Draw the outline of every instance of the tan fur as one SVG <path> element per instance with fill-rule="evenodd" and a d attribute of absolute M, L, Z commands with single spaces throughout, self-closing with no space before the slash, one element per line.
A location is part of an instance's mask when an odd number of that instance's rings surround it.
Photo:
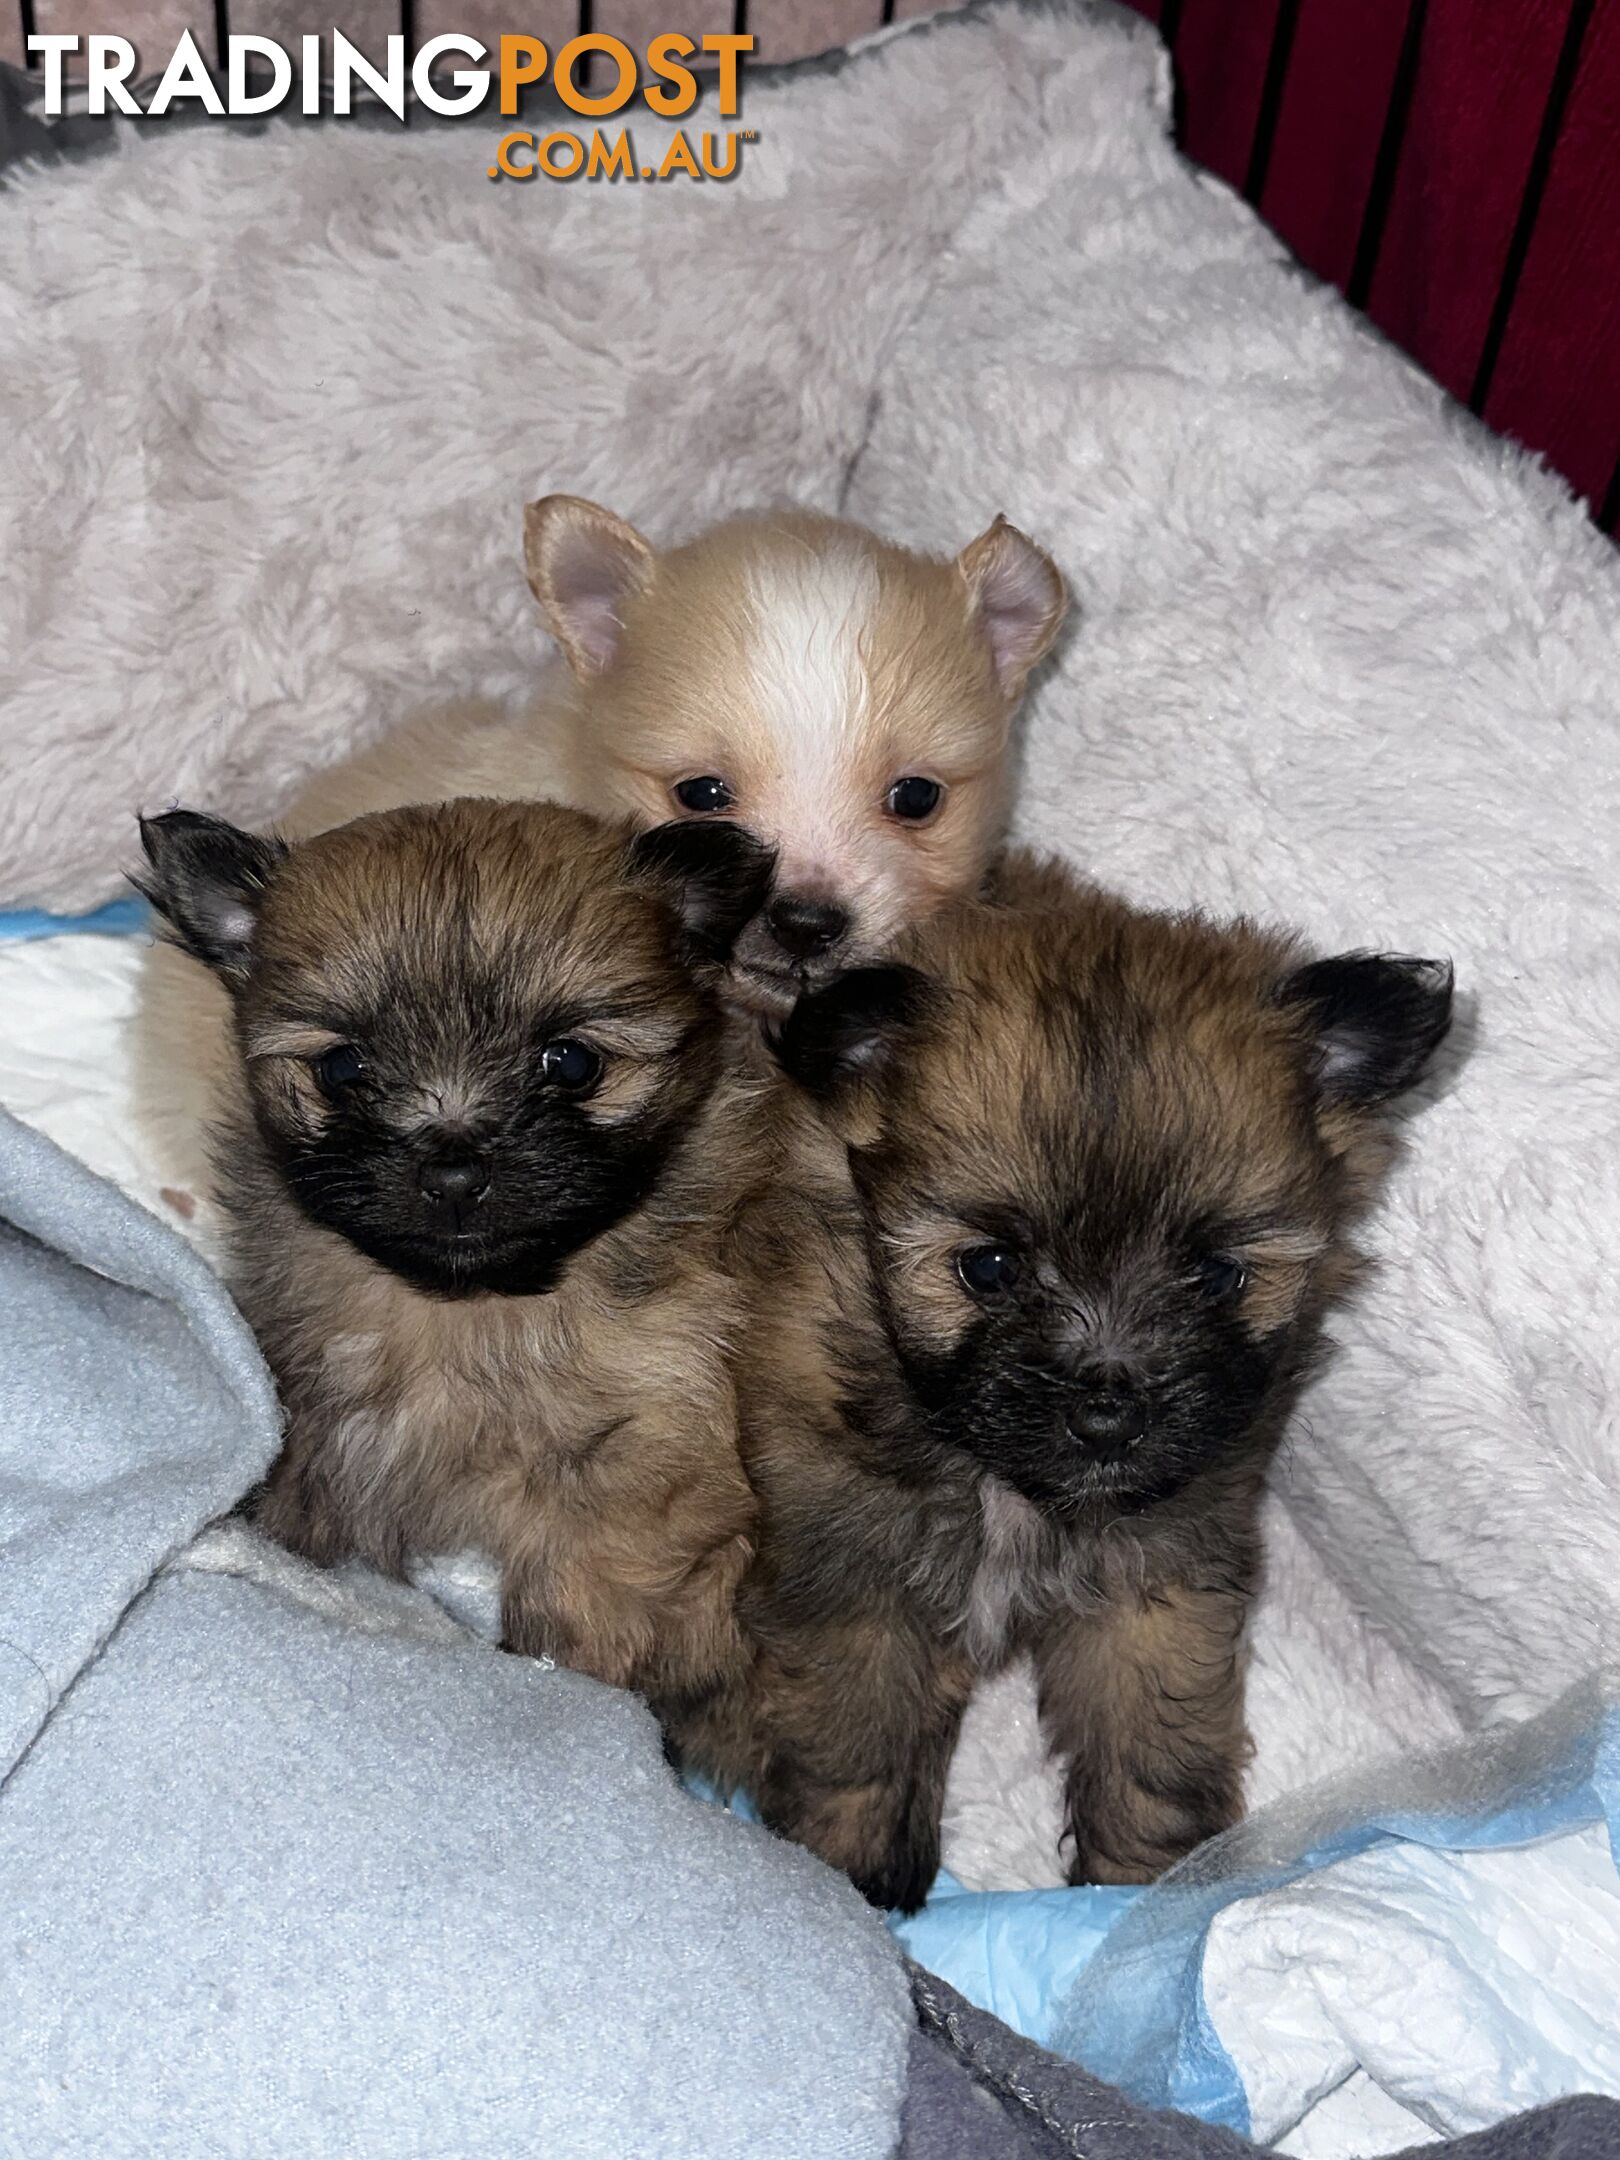
<path fill-rule="evenodd" d="M 1248 1601 L 1240 1594 L 1174 1584 L 1145 1593 L 1124 1588 L 1094 1613 L 1059 1615 L 1034 1646 L 1043 1725 L 1054 1750 L 1067 1766 L 1067 1814 L 1077 1841 L 1071 1864 L 1077 1880 L 1124 1883 L 1150 1879 L 1202 1838 L 1236 1820 L 1241 1811 L 1240 1774 L 1251 1750 L 1244 1721 L 1241 1648 Z"/>
<path fill-rule="evenodd" d="M 262 1300 L 249 1300 L 274 1362 L 291 1383 L 288 1443 L 260 1501 L 259 1520 L 271 1534 L 327 1564 L 353 1551 L 396 1573 L 409 1553 L 483 1548 L 503 1566 L 503 1634 L 515 1650 L 553 1656 L 610 1683 L 679 1692 L 712 1676 L 731 1652 L 730 1599 L 751 1546 L 752 1500 L 734 1454 L 734 1401 L 724 1362 L 730 1291 L 703 1239 L 640 1226 L 603 1238 L 557 1293 L 545 1298 L 434 1302 L 398 1283 L 335 1238 L 278 1209 L 255 1233 L 284 1239 L 284 1279 L 273 1318 Z M 657 1289 L 626 1299 L 622 1276 L 656 1270 Z"/>
<path fill-rule="evenodd" d="M 718 1084 L 719 1010 L 672 965 L 668 908 L 626 877 L 624 833 L 554 807 L 461 803 L 367 818 L 297 847 L 270 881 L 238 1005 L 215 1157 L 229 1216 L 232 1283 L 277 1375 L 288 1415 L 286 1447 L 257 1504 L 270 1533 L 325 1564 L 355 1553 L 392 1572 L 413 1555 L 477 1545 L 500 1561 L 508 1643 L 658 1697 L 710 1681 L 736 1652 L 732 1596 L 750 1551 L 754 1503 L 738 1457 L 729 1356 L 741 1323 L 721 1244 L 752 1145 L 744 1091 Z M 549 1294 L 441 1296 L 422 1293 L 299 1207 L 273 1165 L 265 1136 L 315 1138 L 334 1113 L 311 1079 L 309 1060 L 351 1024 L 340 1016 L 392 1005 L 413 968 L 453 997 L 460 950 L 478 952 L 520 1012 L 565 1011 L 609 1062 L 582 1115 L 607 1134 L 677 1084 L 694 1108 L 650 1197 L 570 1259 Z M 489 1112 L 476 1066 L 461 1076 L 468 1116 Z M 445 1113 L 439 1082 L 424 1069 L 425 1116 Z"/>

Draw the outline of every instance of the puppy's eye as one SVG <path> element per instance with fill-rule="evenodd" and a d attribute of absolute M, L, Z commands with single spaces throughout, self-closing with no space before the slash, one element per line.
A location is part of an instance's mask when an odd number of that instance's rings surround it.
<path fill-rule="evenodd" d="M 975 1297 L 988 1297 L 1009 1291 L 1020 1279 L 1023 1265 L 1017 1252 L 1007 1246 L 988 1243 L 963 1249 L 956 1257 L 957 1273 L 964 1287 Z"/>
<path fill-rule="evenodd" d="M 361 1078 L 367 1068 L 358 1047 L 345 1043 L 333 1046 L 312 1061 L 312 1070 L 317 1086 L 331 1100 L 336 1101 Z"/>
<path fill-rule="evenodd" d="M 579 1092 L 595 1083 L 602 1071 L 602 1059 L 598 1053 L 585 1044 L 574 1039 L 559 1039 L 546 1045 L 541 1054 L 542 1077 L 549 1083 L 570 1092 Z"/>
<path fill-rule="evenodd" d="M 735 798 L 728 784 L 719 776 L 707 775 L 687 779 L 675 785 L 672 791 L 675 800 L 681 808 L 695 815 L 713 815 L 724 811 L 734 806 Z"/>
<path fill-rule="evenodd" d="M 939 783 L 921 776 L 907 776 L 896 781 L 887 792 L 886 805 L 890 815 L 901 821 L 919 822 L 932 816 L 942 800 L 944 790 Z"/>
<path fill-rule="evenodd" d="M 1248 1283 L 1248 1270 L 1241 1262 L 1227 1255 L 1208 1255 L 1198 1263 L 1197 1278 L 1200 1296 L 1212 1303 L 1227 1303 L 1237 1299 Z"/>

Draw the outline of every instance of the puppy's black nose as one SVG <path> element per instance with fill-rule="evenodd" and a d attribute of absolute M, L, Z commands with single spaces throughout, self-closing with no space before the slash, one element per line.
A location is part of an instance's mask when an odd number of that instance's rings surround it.
<path fill-rule="evenodd" d="M 489 1167 L 486 1159 L 478 1155 L 464 1152 L 430 1157 L 422 1163 L 418 1171 L 418 1183 L 423 1193 L 431 1200 L 448 1205 L 467 1207 L 476 1205 L 488 1189 Z"/>
<path fill-rule="evenodd" d="M 848 927 L 848 918 L 844 911 L 828 901 L 784 892 L 772 898 L 765 910 L 767 924 L 778 945 L 795 959 L 809 959 L 824 953 L 844 935 Z"/>
<path fill-rule="evenodd" d="M 1077 1376 L 1079 1391 L 1067 1417 L 1071 1434 L 1099 1461 L 1117 1460 L 1146 1433 L 1149 1420 L 1147 1406 L 1128 1372 L 1117 1366 L 1098 1364 L 1083 1369 Z"/>

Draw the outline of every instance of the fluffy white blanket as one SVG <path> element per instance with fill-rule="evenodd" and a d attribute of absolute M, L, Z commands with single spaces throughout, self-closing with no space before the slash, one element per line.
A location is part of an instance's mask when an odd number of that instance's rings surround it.
<path fill-rule="evenodd" d="M 1109 11 L 998 7 L 898 38 L 839 72 L 755 93 L 743 176 L 729 187 L 491 187 L 483 135 L 193 131 L 128 142 L 115 159 L 25 175 L 0 210 L 0 688 L 7 712 L 0 842 L 6 899 L 80 905 L 109 891 L 133 810 L 183 797 L 243 816 L 270 812 L 307 768 L 439 694 L 521 695 L 542 652 L 518 566 L 517 505 L 548 487 L 579 488 L 668 536 L 738 502 L 785 495 L 833 504 L 911 540 L 954 547 L 999 506 L 1054 548 L 1085 611 L 1034 702 L 1020 824 L 1138 896 L 1286 916 L 1327 945 L 1378 944 L 1453 955 L 1466 1010 L 1373 1240 L 1382 1258 L 1279 1468 L 1253 1678 L 1257 1798 L 1374 1752 L 1526 1712 L 1605 1654 L 1620 1584 L 1620 1355 L 1614 1250 L 1620 1240 L 1617 656 L 1620 566 L 1554 482 L 1468 423 L 1168 146 L 1164 58 L 1149 34 Z M 1017 1675 L 981 1706 L 954 1783 L 951 1856 L 972 1881 L 1052 1879 L 1051 1798 Z"/>

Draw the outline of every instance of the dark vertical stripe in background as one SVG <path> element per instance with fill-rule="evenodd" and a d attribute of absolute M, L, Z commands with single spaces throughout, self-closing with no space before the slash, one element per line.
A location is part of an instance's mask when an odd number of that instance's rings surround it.
<path fill-rule="evenodd" d="M 1582 48 L 1592 15 L 1594 0 L 1572 0 L 1554 73 L 1532 155 L 1499 286 L 1469 394 L 1469 407 L 1477 414 L 1483 412 L 1531 242 L 1580 62 Z"/>
<path fill-rule="evenodd" d="M 1414 96 L 1427 10 L 1427 0 L 1409 0 L 1408 13 L 1351 271 L 1345 292 L 1352 305 L 1365 309 L 1371 291 L 1406 136 Z"/>
<path fill-rule="evenodd" d="M 1278 226 L 1307 268 L 1343 288 L 1352 268 L 1407 21 L 1407 0 L 1360 0 L 1348 9 L 1336 0 L 1303 0 L 1290 46 L 1285 89 L 1265 170 L 1262 209 Z"/>
<path fill-rule="evenodd" d="M 36 32 L 35 12 L 33 0 L 19 0 L 22 50 L 26 65 L 31 68 L 38 67 L 38 56 L 29 52 L 28 41 Z"/>
<path fill-rule="evenodd" d="M 217 66 L 223 71 L 227 63 L 230 22 L 228 0 L 214 0 L 213 11 Z"/>
<path fill-rule="evenodd" d="M 1590 16 L 1534 226 L 1482 410 L 1486 422 L 1526 441 L 1600 507 L 1609 489 L 1620 439 L 1620 8 L 1601 0 Z M 1547 23 L 1546 65 L 1536 80 L 1532 124 L 1539 120 L 1568 0 Z M 1510 177 L 1521 180 L 1530 160 L 1523 148 Z"/>
<path fill-rule="evenodd" d="M 1177 123 L 1179 140 L 1185 153 L 1241 190 L 1253 154 L 1268 70 L 1275 47 L 1279 17 L 1291 0 L 1183 0 L 1176 32 L 1175 58 L 1178 81 Z"/>
<path fill-rule="evenodd" d="M 1263 197 L 1272 150 L 1281 114 L 1288 73 L 1300 12 L 1301 0 L 1279 0 L 1259 109 L 1244 182 L 1244 195 L 1251 204 L 1258 205 Z"/>

